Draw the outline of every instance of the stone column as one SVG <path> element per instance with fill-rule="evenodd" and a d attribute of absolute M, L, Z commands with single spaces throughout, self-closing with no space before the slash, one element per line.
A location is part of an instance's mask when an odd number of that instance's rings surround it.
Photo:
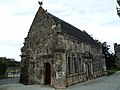
<path fill-rule="evenodd" d="M 65 74 L 66 70 L 66 65 L 65 54 L 59 54 L 57 58 L 59 59 L 56 61 L 56 67 L 55 65 L 56 69 L 55 67 L 56 71 L 55 69 L 56 73 L 55 71 L 56 76 L 55 74 L 55 80 L 54 87 L 58 89 L 62 89 L 61 90 L 66 88 L 66 72 Z M 62 60 L 61 61 L 61 59 L 62 59 Z"/>

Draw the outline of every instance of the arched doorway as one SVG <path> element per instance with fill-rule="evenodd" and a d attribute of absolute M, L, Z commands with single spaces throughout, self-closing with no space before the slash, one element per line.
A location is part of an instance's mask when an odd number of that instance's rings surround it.
<path fill-rule="evenodd" d="M 51 83 L 51 67 L 50 62 L 49 64 L 48 62 L 44 64 L 45 68 L 45 71 L 44 78 L 45 76 L 44 81 L 45 86 L 46 85 L 50 85 Z"/>

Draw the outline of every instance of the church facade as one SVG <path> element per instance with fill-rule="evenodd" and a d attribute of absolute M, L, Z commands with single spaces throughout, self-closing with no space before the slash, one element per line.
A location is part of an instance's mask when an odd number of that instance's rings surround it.
<path fill-rule="evenodd" d="M 27 36 L 25 39 L 24 45 L 21 50 L 21 71 L 20 82 L 24 84 L 32 84 L 49 85 L 55 88 L 65 88 L 67 87 L 75 84 L 84 82 L 88 80 L 96 78 L 105 75 L 106 67 L 104 56 L 102 53 L 102 49 L 100 44 L 99 44 L 84 31 L 82 31 L 78 29 L 70 24 L 64 21 L 49 13 L 40 6 L 36 14 L 34 19 Z"/>

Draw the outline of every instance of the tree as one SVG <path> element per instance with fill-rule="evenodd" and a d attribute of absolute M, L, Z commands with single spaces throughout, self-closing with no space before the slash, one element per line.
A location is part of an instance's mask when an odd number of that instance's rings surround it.
<path fill-rule="evenodd" d="M 8 59 L 7 61 L 6 57 L 0 57 L 0 78 L 4 78 L 3 77 L 5 74 L 7 68 L 9 64 Z"/>
<path fill-rule="evenodd" d="M 4 57 L 0 57 L 0 78 L 4 78 L 6 71 L 8 67 L 20 67 L 20 62 L 16 61 L 13 59 L 8 58 Z"/>
<path fill-rule="evenodd" d="M 110 53 L 109 50 L 110 49 L 110 45 L 107 45 L 107 42 L 103 42 L 102 45 L 102 53 L 105 55 L 106 65 L 107 68 L 116 67 L 117 66 L 116 62 L 117 64 L 116 59 L 116 55 L 114 53 Z"/>

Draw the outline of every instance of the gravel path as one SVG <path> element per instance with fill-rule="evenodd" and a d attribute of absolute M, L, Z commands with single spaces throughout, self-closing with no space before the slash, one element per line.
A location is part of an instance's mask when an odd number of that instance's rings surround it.
<path fill-rule="evenodd" d="M 115 74 L 110 76 L 106 76 L 92 80 L 79 84 L 72 86 L 69 87 L 65 90 L 120 90 L 120 72 L 116 72 Z M 36 85 L 27 85 L 27 86 L 17 83 L 17 78 L 15 82 L 11 82 L 11 81 L 7 79 L 8 80 L 3 81 L 5 80 L 0 80 L 0 90 L 55 90 L 54 88 L 46 86 Z M 8 84 L 8 83 L 12 83 L 13 84 Z M 7 83 L 4 82 L 7 81 Z"/>

